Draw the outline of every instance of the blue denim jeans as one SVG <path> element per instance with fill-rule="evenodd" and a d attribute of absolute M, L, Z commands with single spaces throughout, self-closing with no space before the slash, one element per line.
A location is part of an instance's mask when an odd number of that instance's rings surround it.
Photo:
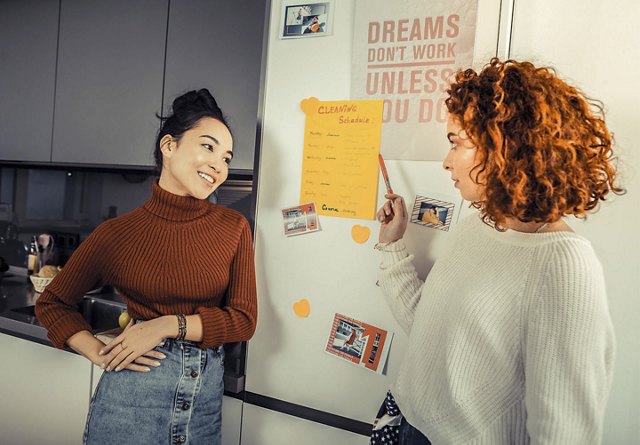
<path fill-rule="evenodd" d="M 221 418 L 223 391 L 224 351 L 222 347 L 203 350 L 193 342 L 168 339 L 156 350 L 166 355 L 158 368 L 152 368 L 150 372 L 137 372 L 126 370 L 118 372 L 104 372 L 97 387 L 90 406 L 84 437 L 84 444 L 221 444 Z"/>

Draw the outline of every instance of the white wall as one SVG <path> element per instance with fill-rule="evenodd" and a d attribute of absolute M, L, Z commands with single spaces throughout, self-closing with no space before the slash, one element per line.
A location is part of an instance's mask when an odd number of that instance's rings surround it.
<path fill-rule="evenodd" d="M 618 0 L 611 2 L 586 2 L 582 0 L 529 0 L 516 2 L 511 57 L 519 59 L 526 58 L 538 63 L 554 66 L 563 78 L 577 85 L 591 97 L 601 100 L 606 105 L 607 121 L 615 137 L 622 166 L 621 184 L 629 190 L 626 195 L 613 198 L 585 222 L 570 222 L 576 231 L 590 239 L 602 262 L 606 276 L 609 302 L 617 338 L 617 355 L 613 387 L 606 418 L 603 443 L 617 445 L 639 443 L 638 428 L 640 424 L 640 253 L 640 235 L 638 229 L 640 218 L 640 196 L 638 172 L 640 168 L 640 151 L 637 134 L 640 123 L 640 89 L 638 85 L 638 73 L 640 69 L 640 34 L 637 27 L 640 5 L 636 0 Z"/>

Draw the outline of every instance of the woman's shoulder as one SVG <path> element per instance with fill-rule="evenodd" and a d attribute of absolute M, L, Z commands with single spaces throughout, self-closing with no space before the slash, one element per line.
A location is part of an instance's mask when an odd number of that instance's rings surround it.
<path fill-rule="evenodd" d="M 536 256 L 538 264 L 534 269 L 538 278 L 530 281 L 537 284 L 537 295 L 545 304 L 555 307 L 582 307 L 589 304 L 606 304 L 606 291 L 604 271 L 601 263 L 591 243 L 585 238 L 572 232 L 556 232 L 557 236 L 552 240 L 544 244 Z"/>
<path fill-rule="evenodd" d="M 220 217 L 237 220 L 245 220 L 246 222 L 246 217 L 239 211 L 219 204 L 209 203 L 212 211 L 209 213 L 216 214 Z"/>
<path fill-rule="evenodd" d="M 587 239 L 573 232 L 556 232 L 557 236 L 551 244 L 550 242 L 551 252 L 549 262 L 553 269 L 561 269 L 565 272 L 581 273 L 584 271 L 594 272 L 595 271 L 601 272 L 601 265 L 597 255 L 590 241 Z"/>
<path fill-rule="evenodd" d="M 218 204 L 210 203 L 211 211 L 207 215 L 208 220 L 216 223 L 220 223 L 226 226 L 231 225 L 237 226 L 241 228 L 249 227 L 249 223 L 245 215 L 239 211 Z"/>

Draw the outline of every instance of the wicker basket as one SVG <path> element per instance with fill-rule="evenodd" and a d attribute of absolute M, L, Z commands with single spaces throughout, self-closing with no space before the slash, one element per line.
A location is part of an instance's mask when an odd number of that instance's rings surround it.
<path fill-rule="evenodd" d="M 36 291 L 36 292 L 41 293 L 45 290 L 46 286 L 53 280 L 53 277 L 41 277 L 34 275 L 30 275 L 30 279 Z"/>

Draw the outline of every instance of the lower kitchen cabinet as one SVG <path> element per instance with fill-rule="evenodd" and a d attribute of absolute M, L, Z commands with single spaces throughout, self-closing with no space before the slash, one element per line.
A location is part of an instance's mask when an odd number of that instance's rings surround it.
<path fill-rule="evenodd" d="M 242 435 L 241 445 L 323 445 L 327 444 L 338 445 L 365 445 L 369 443 L 369 437 L 364 436 L 285 414 L 248 404 L 245 404 L 243 410 Z"/>
<path fill-rule="evenodd" d="M 4 359 L 0 362 L 0 442 L 7 444 L 31 444 L 66 445 L 81 444 L 89 402 L 91 365 L 84 357 L 0 333 L 0 350 Z"/>

